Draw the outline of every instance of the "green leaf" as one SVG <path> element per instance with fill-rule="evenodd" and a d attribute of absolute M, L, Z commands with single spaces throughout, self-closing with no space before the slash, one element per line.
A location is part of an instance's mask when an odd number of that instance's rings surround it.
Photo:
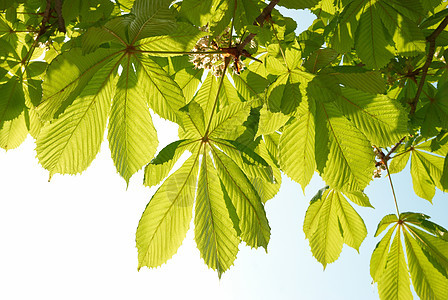
<path fill-rule="evenodd" d="M 170 0 L 154 0 L 150 1 L 140 0 L 135 0 L 134 4 L 131 11 L 132 20 L 129 25 L 129 40 L 132 44 L 136 41 L 148 37 L 169 34 L 176 30 L 176 24 L 174 16 L 170 10 L 169 7 L 172 1 Z"/>
<path fill-rule="evenodd" d="M 239 226 L 241 230 L 241 237 L 249 246 L 257 248 L 261 246 L 266 249 L 270 238 L 270 229 L 263 205 L 258 194 L 246 176 L 233 160 L 213 146 L 212 151 L 215 162 L 217 166 L 219 176 L 235 208 L 240 221 Z"/>
<path fill-rule="evenodd" d="M 25 101 L 24 94 L 22 88 L 22 83 L 18 77 L 14 76 L 9 79 L 6 83 L 0 85 L 0 123 L 12 120 L 20 116 L 25 107 Z"/>
<path fill-rule="evenodd" d="M 438 187 L 439 189 L 443 189 L 440 182 L 442 176 L 443 168 L 443 158 L 420 151 L 416 150 L 412 150 L 411 167 L 411 172 L 413 183 L 414 190 L 416 194 L 420 197 L 425 199 L 431 202 L 431 201 L 435 194 L 435 187 Z"/>
<path fill-rule="evenodd" d="M 117 89 L 113 101 L 110 119 L 108 129 L 108 139 L 113 161 L 119 174 L 125 179 L 128 185 L 131 176 L 149 162 L 156 152 L 158 143 L 157 136 L 145 98 L 142 94 L 137 83 L 138 78 L 132 67 L 133 60 L 128 59 L 123 66 L 123 70 L 117 84 Z"/>
<path fill-rule="evenodd" d="M 369 142 L 362 132 L 350 123 L 337 108 L 335 104 L 329 102 L 327 103 L 318 103 L 316 107 L 316 120 L 320 120 L 316 125 L 316 158 L 317 168 L 325 182 L 334 188 L 342 191 L 363 190 L 372 179 L 372 172 L 374 165 L 374 155 Z"/>
<path fill-rule="evenodd" d="M 357 30 L 357 36 L 355 42 L 355 46 L 358 54 L 362 61 L 369 67 L 378 69 L 386 65 L 394 55 L 393 51 L 389 45 L 381 19 L 381 17 L 375 4 L 373 5 L 362 14 L 359 20 L 359 24 Z"/>
<path fill-rule="evenodd" d="M 180 122 L 179 109 L 186 104 L 182 91 L 176 82 L 154 61 L 149 57 L 142 55 L 140 55 L 136 61 L 135 65 L 137 72 L 138 81 L 136 84 L 136 89 L 140 90 L 141 95 L 147 100 L 150 107 L 161 117 L 174 122 Z"/>
<path fill-rule="evenodd" d="M 321 0 L 283 0 L 278 4 L 281 6 L 283 6 L 290 9 L 300 9 L 311 8 L 318 4 L 318 2 Z"/>
<path fill-rule="evenodd" d="M 113 79 L 115 74 L 117 59 L 111 61 L 97 72 L 86 84 L 83 88 L 81 92 L 71 105 L 55 120 L 42 128 L 37 142 L 36 150 L 38 159 L 42 166 L 50 172 L 50 178 L 54 173 L 69 174 L 73 174 L 80 173 L 88 167 L 98 152 L 104 136 L 104 132 L 110 109 L 110 100 L 112 97 L 114 89 Z"/>
<path fill-rule="evenodd" d="M 378 147 L 384 147 L 392 145 L 398 142 L 401 138 L 407 134 L 407 115 L 398 102 L 391 99 L 384 95 L 375 95 L 349 88 L 342 88 L 342 95 L 337 102 L 342 111 L 367 138 L 372 144 Z"/>
<path fill-rule="evenodd" d="M 313 52 L 305 61 L 302 66 L 308 71 L 312 73 L 317 73 L 317 71 L 323 68 L 331 63 L 336 59 L 339 54 L 336 50 L 329 48 L 322 48 L 324 49 L 319 49 Z"/>
<path fill-rule="evenodd" d="M 146 186 L 151 187 L 156 185 L 160 183 L 169 173 L 184 151 L 188 149 L 198 142 L 197 141 L 185 140 L 180 140 L 171 143 L 161 150 L 157 155 L 150 163 L 146 165 L 144 172 L 144 177 L 143 184 Z"/>
<path fill-rule="evenodd" d="M 43 85 L 43 97 L 41 102 L 37 108 L 39 116 L 43 120 L 49 120 L 58 115 L 70 104 L 90 87 L 89 83 L 93 77 L 106 63 L 110 61 L 115 54 L 109 50 L 101 49 L 87 55 L 82 55 L 80 50 L 75 48 L 56 57 L 49 66 L 45 75 Z"/>
<path fill-rule="evenodd" d="M 340 255 L 344 241 L 339 227 L 338 216 L 337 208 L 339 207 L 333 202 L 334 190 L 328 190 L 323 193 L 321 198 L 311 203 L 305 215 L 304 228 L 305 235 L 309 238 L 311 250 L 313 255 L 325 268 L 327 264 L 335 261 Z"/>
<path fill-rule="evenodd" d="M 391 174 L 400 172 L 406 167 L 407 163 L 409 160 L 411 152 L 410 151 L 406 151 L 404 152 L 400 152 L 393 156 L 392 159 L 392 160 L 389 166 L 389 171 Z"/>
<path fill-rule="evenodd" d="M 217 172 L 212 163 L 212 159 L 204 152 L 199 177 L 195 211 L 195 239 L 201 254 L 201 256 L 209 267 L 217 271 L 219 276 L 228 269 L 232 265 L 238 251 L 239 240 L 228 212 L 222 191 L 219 187 L 220 184 Z"/>
<path fill-rule="evenodd" d="M 180 110 L 186 113 L 190 119 L 192 124 L 195 127 L 189 130 L 195 130 L 202 136 L 204 136 L 206 128 L 205 127 L 204 113 L 200 105 L 193 100 L 188 104 L 182 108 Z"/>
<path fill-rule="evenodd" d="M 381 278 L 384 272 L 386 266 L 388 253 L 389 253 L 390 243 L 392 235 L 395 230 L 397 225 L 392 226 L 386 234 L 376 246 L 372 254 L 370 264 L 370 274 L 374 281 L 378 282 Z M 378 234 L 378 229 L 377 232 Z"/>
<path fill-rule="evenodd" d="M 0 147 L 6 150 L 17 148 L 26 138 L 28 134 L 28 130 L 26 124 L 25 118 L 25 114 L 23 111 L 17 118 L 8 121 L 4 121 L 0 129 Z"/>
<path fill-rule="evenodd" d="M 411 293 L 409 275 L 401 240 L 401 227 L 398 226 L 397 232 L 392 243 L 391 247 L 387 256 L 387 262 L 382 275 L 378 281 L 378 291 L 381 299 L 411 299 L 413 298 Z"/>
<path fill-rule="evenodd" d="M 209 130 L 209 134 L 210 138 L 230 139 L 234 139 L 240 135 L 244 129 L 243 129 L 242 125 L 249 115 L 250 113 L 250 106 L 246 103 L 235 103 L 226 107 L 217 113 L 211 121 Z"/>
<path fill-rule="evenodd" d="M 182 55 L 182 52 L 190 52 L 201 37 L 206 35 L 207 33 L 189 24 L 185 23 L 177 23 L 177 27 L 176 31 L 167 33 L 166 35 L 160 35 L 153 37 L 146 38 L 139 41 L 136 47 L 141 50 L 149 53 L 156 56 L 161 56 Z"/>
<path fill-rule="evenodd" d="M 291 72 L 283 75 L 279 76 L 275 82 L 269 86 L 267 93 L 268 101 L 268 107 L 271 112 L 280 112 L 287 115 L 293 112 L 299 105 L 302 100 L 302 96 L 300 87 L 304 80 L 300 72 L 292 71 Z"/>
<path fill-rule="evenodd" d="M 303 191 L 312 178 L 312 177 L 316 168 L 315 155 L 315 109 L 313 103 L 310 101 L 310 107 L 304 110 L 303 114 L 299 114 L 296 120 L 287 126 L 281 136 L 279 146 L 279 161 L 282 169 L 287 175 L 300 184 Z"/>
<path fill-rule="evenodd" d="M 443 237 L 434 236 L 413 226 L 410 226 L 407 221 L 407 229 L 411 232 L 415 239 L 419 244 L 424 253 L 434 267 L 442 274 L 448 279 L 448 241 L 443 239 Z M 422 227 L 422 226 L 417 224 L 417 226 Z"/>
<path fill-rule="evenodd" d="M 343 193 L 349 200 L 356 204 L 360 206 L 373 208 L 373 207 L 370 202 L 369 199 L 365 193 L 361 191 L 348 191 Z"/>
<path fill-rule="evenodd" d="M 398 217 L 394 214 L 389 214 L 382 218 L 382 219 L 378 225 L 374 236 L 376 237 L 382 233 L 386 228 L 390 226 L 390 224 L 393 224 L 398 222 Z"/>
<path fill-rule="evenodd" d="M 146 208 L 139 222 L 136 235 L 136 243 L 138 251 L 138 269 L 144 266 L 151 268 L 159 266 L 164 263 L 176 253 L 187 233 L 190 223 L 197 179 L 199 159 L 199 153 L 192 156 L 174 173 L 163 183 L 153 196 Z"/>
<path fill-rule="evenodd" d="M 443 276 L 429 261 L 420 247 L 419 243 L 405 230 L 404 234 L 406 246 L 406 251 L 408 259 L 409 267 L 413 285 L 417 293 L 421 299 L 448 299 L 448 279 Z"/>
<path fill-rule="evenodd" d="M 262 106 L 264 107 L 260 110 L 260 118 L 258 126 L 258 130 L 256 134 L 257 137 L 261 135 L 267 135 L 273 133 L 281 128 L 288 121 L 290 117 L 285 115 L 281 113 L 274 113 L 267 110 L 266 106 Z"/>
<path fill-rule="evenodd" d="M 306 214 L 303 228 L 306 236 L 310 241 L 311 249 L 315 257 L 325 268 L 327 264 L 336 260 L 339 256 L 344 243 L 357 250 L 368 233 L 362 219 L 344 197 L 342 193 L 334 190 L 322 190 L 313 198 L 308 209 Z"/>
<path fill-rule="evenodd" d="M 338 83 L 343 85 L 343 86 L 359 90 L 365 92 L 373 94 L 382 94 L 386 92 L 386 84 L 379 71 L 372 71 L 357 67 L 353 66 L 340 66 L 331 68 L 329 72 L 325 73 L 325 74 L 335 78 Z"/>

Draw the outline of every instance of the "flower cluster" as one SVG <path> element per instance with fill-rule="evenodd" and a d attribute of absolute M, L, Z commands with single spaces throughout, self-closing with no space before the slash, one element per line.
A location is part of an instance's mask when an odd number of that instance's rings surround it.
<path fill-rule="evenodd" d="M 386 166 L 384 164 L 382 159 L 384 158 L 384 153 L 381 152 L 378 148 L 374 147 L 374 152 L 376 156 L 379 161 L 375 164 L 376 168 L 373 173 L 373 177 L 376 178 L 381 178 L 381 174 L 382 170 L 386 170 Z"/>
<path fill-rule="evenodd" d="M 192 50 L 192 52 L 199 52 L 196 54 L 190 54 L 190 61 L 194 64 L 195 68 L 209 70 L 217 77 L 222 76 L 224 72 L 225 58 L 223 54 L 219 53 L 203 53 L 209 51 L 215 51 L 219 50 L 223 48 L 229 47 L 231 39 L 232 39 L 229 27 L 223 33 L 223 34 L 212 39 L 208 36 L 205 36 L 199 39 L 195 46 Z M 237 74 L 246 67 L 243 62 L 239 58 L 231 60 L 229 65 Z M 207 28 L 200 28 L 204 31 L 207 31 Z"/>

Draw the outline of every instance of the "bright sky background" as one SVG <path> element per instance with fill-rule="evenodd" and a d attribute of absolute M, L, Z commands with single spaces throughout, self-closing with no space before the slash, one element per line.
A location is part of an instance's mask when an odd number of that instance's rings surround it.
<path fill-rule="evenodd" d="M 113 165 L 107 141 L 103 143 L 101 152 L 91 166 L 80 176 L 67 176 L 55 175 L 48 183 L 48 173 L 36 162 L 34 141 L 29 137 L 20 148 L 6 152 L 0 150 L 0 180 L 2 188 L 0 202 L 0 299 L 68 299 L 250 299 L 331 299 L 379 299 L 369 273 L 370 256 L 378 240 L 373 237 L 377 224 L 384 215 L 396 212 L 387 178 L 376 180 L 366 191 L 376 209 L 355 207 L 366 222 L 369 234 L 360 249 L 360 254 L 345 245 L 338 262 L 328 265 L 325 271 L 313 257 L 302 230 L 303 219 L 310 199 L 324 184 L 315 176 L 303 195 L 300 186 L 285 177 L 279 194 L 265 205 L 271 228 L 271 238 L 267 255 L 263 249 L 252 250 L 242 244 L 235 265 L 219 280 L 217 274 L 205 266 L 194 243 L 192 230 L 175 256 L 160 268 L 150 270 L 146 268 L 137 273 L 137 250 L 135 246 L 135 231 L 142 212 L 155 190 L 142 187 L 143 172 L 139 172 L 132 179 L 128 189 Z M 408 167 L 402 174 L 393 176 L 401 211 L 416 211 L 426 213 L 438 224 L 447 227 L 448 198 L 438 190 L 433 205 L 413 194 Z M 176 128 L 169 129 L 168 122 L 157 122 L 161 146 L 177 139 Z"/>

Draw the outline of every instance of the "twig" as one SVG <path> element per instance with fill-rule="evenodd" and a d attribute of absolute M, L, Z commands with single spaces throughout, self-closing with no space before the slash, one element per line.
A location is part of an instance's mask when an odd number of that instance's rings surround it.
<path fill-rule="evenodd" d="M 55 10 L 57 14 L 58 18 L 58 28 L 59 32 L 61 32 L 66 33 L 66 29 L 65 22 L 63 18 L 62 11 L 62 1 L 60 0 L 55 0 Z"/>
<path fill-rule="evenodd" d="M 256 19 L 253 24 L 257 26 L 258 26 L 262 27 L 267 18 L 270 16 L 272 11 L 275 6 L 281 0 L 271 0 L 271 2 L 264 8 L 262 12 Z M 240 53 L 241 53 L 245 46 L 250 43 L 255 36 L 257 34 L 251 33 L 244 39 L 244 41 L 240 44 L 239 44 L 237 48 Z"/>
<path fill-rule="evenodd" d="M 376 149 L 377 150 L 380 161 L 376 163 L 375 167 L 376 166 L 377 167 L 383 164 L 384 165 L 387 167 L 387 163 L 390 158 L 391 154 L 395 152 L 395 151 L 398 147 L 404 140 L 407 137 L 405 136 L 399 140 L 388 152 L 387 154 L 384 154 L 378 147 L 374 146 Z"/>
<path fill-rule="evenodd" d="M 424 65 L 421 70 L 422 77 L 421 77 L 417 92 L 415 98 L 409 103 L 411 107 L 410 115 L 415 114 L 417 103 L 422 92 L 426 77 L 429 67 L 432 62 L 435 53 L 436 43 L 436 39 L 445 28 L 448 24 L 448 16 L 446 16 L 432 34 L 426 38 L 426 39 L 429 44 L 428 52 L 426 61 Z"/>

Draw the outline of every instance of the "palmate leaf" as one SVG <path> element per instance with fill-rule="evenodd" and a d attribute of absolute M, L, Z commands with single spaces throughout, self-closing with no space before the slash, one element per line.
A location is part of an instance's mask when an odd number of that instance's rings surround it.
<path fill-rule="evenodd" d="M 118 58 L 111 61 L 101 69 L 84 85 L 82 90 L 78 96 L 73 102 L 57 119 L 43 127 L 37 141 L 36 151 L 39 161 L 45 169 L 49 170 L 50 176 L 55 173 L 72 174 L 80 173 L 88 167 L 98 152 L 103 138 L 107 119 L 110 109 L 110 100 L 113 94 L 114 88 L 114 83 L 113 79 L 115 75 Z M 45 107 L 50 109 L 50 105 Z"/>
<path fill-rule="evenodd" d="M 115 166 L 128 185 L 131 176 L 149 162 L 157 150 L 158 141 L 157 136 L 145 98 L 142 94 L 137 83 L 138 79 L 132 65 L 136 62 L 129 58 L 123 64 L 123 70 L 117 84 L 117 88 L 114 96 L 108 130 L 108 138 L 112 156 Z"/>
<path fill-rule="evenodd" d="M 204 152 L 199 177 L 198 186 L 195 209 L 195 239 L 202 258 L 209 267 L 217 271 L 219 276 L 231 266 L 236 258 L 238 250 L 239 239 L 234 228 L 227 209 L 222 190 L 219 188 L 220 184 L 217 172 L 208 154 Z"/>
<path fill-rule="evenodd" d="M 447 263 L 448 259 L 448 241 L 418 229 L 417 227 L 423 228 L 431 233 L 437 228 L 437 232 L 446 230 L 438 225 L 429 221 L 429 216 L 418 213 L 401 213 L 399 219 L 394 215 L 385 216 L 378 226 L 377 235 L 389 226 L 394 224 L 378 244 L 372 255 L 370 266 L 371 276 L 378 284 L 380 299 L 412 299 L 410 288 L 409 276 L 411 277 L 414 288 L 421 299 L 446 299 L 448 295 Z M 395 236 L 391 246 L 391 239 L 395 231 Z M 407 256 L 407 267 L 404 252 Z M 404 236 L 405 250 L 402 240 Z"/>
<path fill-rule="evenodd" d="M 432 140 L 431 140 L 415 145 L 411 148 L 397 152 L 396 156 L 392 159 L 391 168 L 391 172 L 393 173 L 401 171 L 407 163 L 411 156 L 411 173 L 414 191 L 418 196 L 427 200 L 431 201 L 435 194 L 435 187 L 443 191 L 447 191 L 446 187 L 443 186 L 442 179 L 444 164 L 444 157 L 447 152 L 447 147 L 442 147 L 437 150 L 433 151 L 431 147 Z"/>
<path fill-rule="evenodd" d="M 417 293 L 421 299 L 448 299 L 448 279 L 443 276 L 430 262 L 424 253 L 418 242 L 406 231 L 404 235 L 406 244 L 406 251 L 408 259 L 409 267 L 413 285 Z"/>
<path fill-rule="evenodd" d="M 174 173 L 163 183 L 153 196 L 142 215 L 137 229 L 136 238 L 139 264 L 138 269 L 144 266 L 150 267 L 156 267 L 161 265 L 174 255 L 181 244 L 187 233 L 192 215 L 192 211 L 199 164 L 199 152 L 192 156 Z"/>
<path fill-rule="evenodd" d="M 387 254 L 387 260 L 383 272 L 378 280 L 378 291 L 381 299 L 387 300 L 392 299 L 412 299 L 408 269 L 406 263 L 404 252 L 401 239 L 401 235 L 402 227 L 397 225 L 397 231 L 388 252 L 383 254 Z"/>
<path fill-rule="evenodd" d="M 268 135 L 273 133 L 280 129 L 290 118 L 289 116 L 285 115 L 282 113 L 274 113 L 270 111 L 264 105 L 260 111 L 260 118 L 256 135 L 257 137 L 261 135 Z"/>
<path fill-rule="evenodd" d="M 242 123 L 246 120 L 250 113 L 250 105 L 245 102 L 243 103 L 237 103 L 230 105 L 226 107 L 216 114 L 216 116 L 211 120 L 209 130 L 209 134 L 210 138 L 230 139 L 234 139 L 240 135 L 243 131 Z"/>
<path fill-rule="evenodd" d="M 332 189 L 328 189 L 315 196 L 311 202 L 306 214 L 303 227 L 306 236 L 310 241 L 310 246 L 314 256 L 325 268 L 327 264 L 333 262 L 339 257 L 344 243 L 358 250 L 367 233 L 365 225 L 362 219 L 348 202 L 342 193 Z"/>
<path fill-rule="evenodd" d="M 261 246 L 266 249 L 270 238 L 270 229 L 264 208 L 260 198 L 253 186 L 243 172 L 230 157 L 215 147 L 212 147 L 213 158 L 217 166 L 219 177 L 223 184 L 236 210 L 239 220 L 239 227 L 241 230 L 241 237 L 249 246 L 257 248 Z"/>

